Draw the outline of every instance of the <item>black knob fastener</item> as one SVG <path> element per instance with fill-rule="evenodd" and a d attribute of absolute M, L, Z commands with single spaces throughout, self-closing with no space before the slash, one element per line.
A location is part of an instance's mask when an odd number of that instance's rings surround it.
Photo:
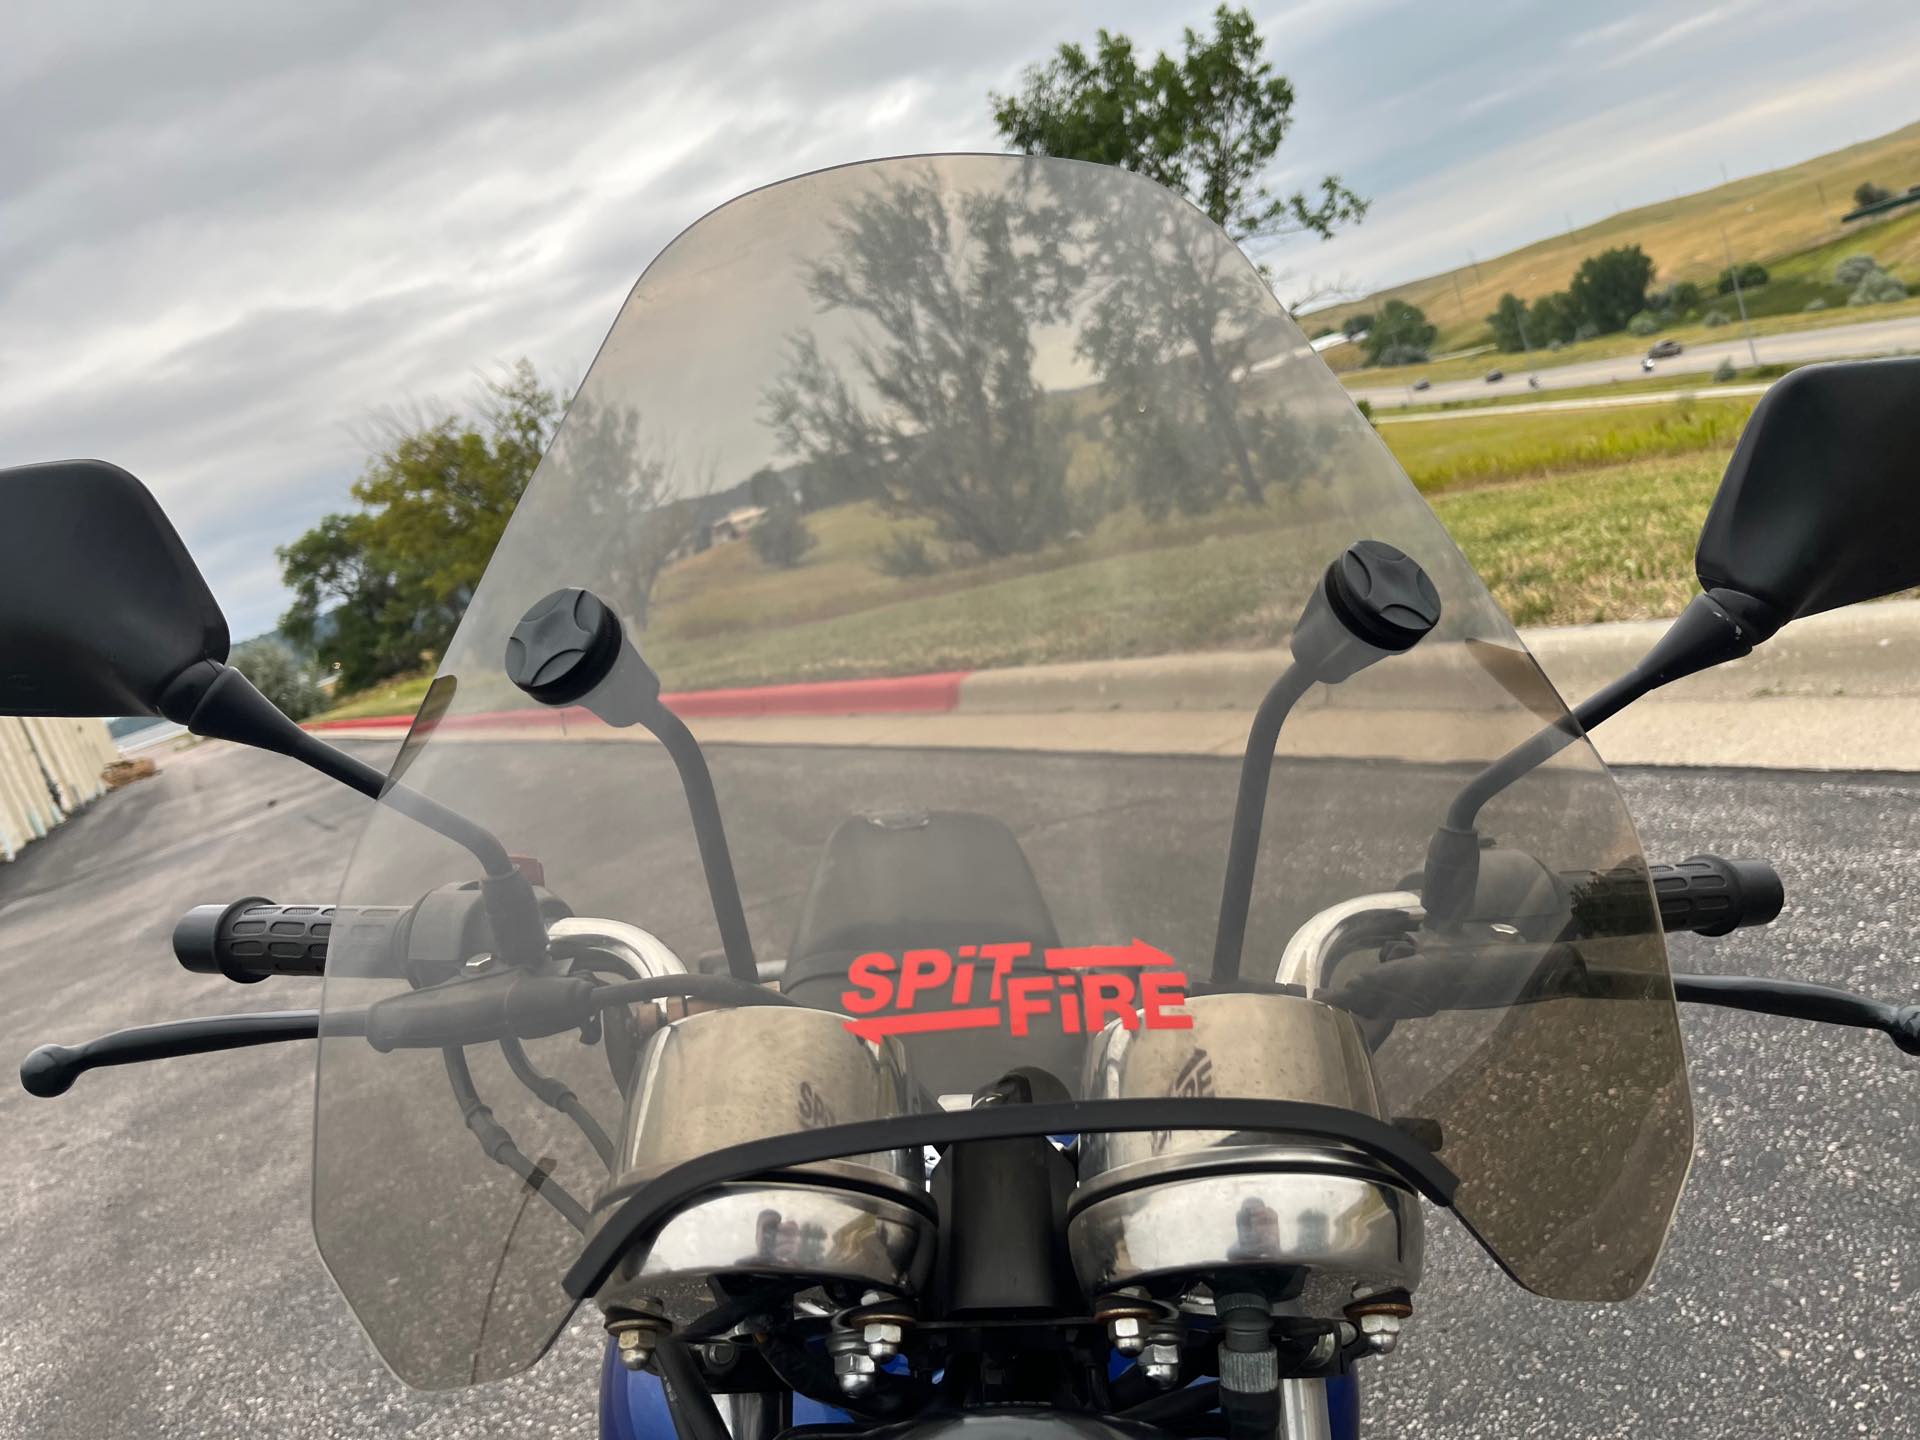
<path fill-rule="evenodd" d="M 1365 539 L 1347 548 L 1332 562 L 1308 602 L 1293 635 L 1291 649 L 1295 661 L 1315 680 L 1335 685 L 1384 657 L 1408 651 L 1437 626 L 1443 608 L 1435 585 L 1416 560 L 1386 542 Z"/>
<path fill-rule="evenodd" d="M 619 622 L 611 609 L 590 591 L 571 586 L 553 592 L 532 605 L 515 627 L 506 645 L 505 668 L 508 679 L 531 697 L 546 705 L 566 705 L 586 695 L 611 673 L 620 654 L 622 634 Z"/>

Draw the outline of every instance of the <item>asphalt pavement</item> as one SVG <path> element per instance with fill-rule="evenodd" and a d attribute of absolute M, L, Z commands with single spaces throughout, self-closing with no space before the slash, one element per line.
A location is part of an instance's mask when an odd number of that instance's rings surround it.
<path fill-rule="evenodd" d="M 1624 1306 L 1547 1303 L 1520 1292 L 1448 1218 L 1435 1216 L 1419 1311 L 1395 1357 L 1369 1365 L 1368 1434 L 1448 1437 L 1913 1435 L 1920 1384 L 1920 1178 L 1910 1161 L 1920 1117 L 1920 1070 L 1879 1037 L 1714 1011 L 1684 1015 L 1696 1111 L 1697 1155 L 1674 1235 L 1649 1291 Z M 308 1217 L 313 1088 L 311 1050 L 287 1046 L 92 1074 L 56 1102 L 0 1091 L 0 1187 L 8 1263 L 0 1274 L 0 1434 L 76 1440 L 106 1436 L 591 1436 L 600 1339 L 581 1321 L 529 1375 L 449 1396 L 407 1392 L 381 1365 L 316 1259 Z M 243 990 L 178 970 L 166 944 L 175 917 L 190 904 L 251 893 L 289 899 L 329 896 L 346 864 L 366 802 L 278 758 L 209 745 L 169 759 L 160 776 L 111 795 L 0 870 L 0 1051 L 15 1058 L 35 1044 L 168 1017 L 308 1004 L 311 982 L 273 981 Z M 1679 945 L 1681 964 L 1834 981 L 1887 997 L 1920 995 L 1919 777 L 1640 769 L 1621 777 L 1647 852 L 1659 859 L 1705 850 L 1768 855 L 1788 878 L 1789 910 L 1771 930 Z M 1218 870 L 1179 819 L 1203 761 L 1132 759 L 1124 786 L 1085 783 L 1090 757 L 1063 757 L 1051 788 L 1009 788 L 1010 815 L 1046 880 L 1075 837 L 1115 823 L 1142 826 L 1165 852 L 1159 870 L 1126 874 L 1116 904 L 1161 905 L 1155 886 L 1190 885 L 1189 865 Z M 879 793 L 911 777 L 976 785 L 996 759 L 865 752 L 843 774 Z M 567 820 L 615 853 L 623 800 L 603 785 L 574 795 Z M 737 847 L 743 863 L 778 866 L 772 910 L 790 909 L 811 857 L 776 857 L 777 827 Z M 666 933 L 700 911 L 674 891 Z M 807 797 L 777 796 L 791 820 Z"/>
<path fill-rule="evenodd" d="M 1642 378 L 1642 351 L 1613 358 L 1557 365 L 1551 351 L 1539 351 L 1530 356 L 1487 352 L 1484 370 L 1503 369 L 1506 378 L 1491 383 L 1481 378 L 1435 381 L 1424 392 L 1410 389 L 1419 374 L 1419 367 L 1406 367 L 1404 384 L 1355 387 L 1352 394 L 1377 408 L 1512 396 Z M 1920 348 L 1920 315 L 1754 337 L 1758 363 L 1789 363 L 1874 355 Z M 1655 374 L 1702 374 L 1714 371 L 1726 360 L 1743 369 L 1756 363 L 1737 321 L 1722 330 L 1724 338 L 1688 344 L 1681 355 L 1657 360 Z M 1539 380 L 1538 388 L 1528 386 L 1530 374 Z"/>

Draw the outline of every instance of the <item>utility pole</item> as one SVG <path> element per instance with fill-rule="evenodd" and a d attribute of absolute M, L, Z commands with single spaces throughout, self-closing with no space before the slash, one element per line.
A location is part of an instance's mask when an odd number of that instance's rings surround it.
<path fill-rule="evenodd" d="M 1729 240 L 1724 225 L 1720 227 L 1733 290 L 1749 348 L 1750 360 L 1755 369 L 1759 365 L 1754 337 L 1745 305 L 1738 269 L 1734 262 Z"/>

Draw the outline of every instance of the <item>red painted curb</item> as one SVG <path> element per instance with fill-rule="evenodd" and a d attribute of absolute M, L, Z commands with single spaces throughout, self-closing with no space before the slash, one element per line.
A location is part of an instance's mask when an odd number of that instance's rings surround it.
<path fill-rule="evenodd" d="M 950 671 L 907 676 L 662 693 L 663 703 L 683 718 L 765 717 L 947 712 L 957 708 L 961 683 L 972 671 Z M 601 723 L 582 706 L 569 706 L 556 709 L 520 709 L 446 716 L 441 725 L 456 728 L 477 726 L 541 728 L 573 724 L 591 727 Z M 405 728 L 412 723 L 412 714 L 316 721 L 303 727 L 314 732 Z"/>

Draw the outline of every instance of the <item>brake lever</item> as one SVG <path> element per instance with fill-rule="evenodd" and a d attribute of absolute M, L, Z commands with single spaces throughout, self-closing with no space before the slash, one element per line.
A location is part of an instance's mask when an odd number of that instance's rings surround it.
<path fill-rule="evenodd" d="M 20 1077 L 23 1087 L 36 1097 L 51 1098 L 65 1093 L 82 1073 L 91 1069 L 319 1037 L 320 1011 L 309 1009 L 208 1017 L 174 1021 L 111 1032 L 74 1047 L 51 1043 L 34 1049 L 21 1063 Z"/>

